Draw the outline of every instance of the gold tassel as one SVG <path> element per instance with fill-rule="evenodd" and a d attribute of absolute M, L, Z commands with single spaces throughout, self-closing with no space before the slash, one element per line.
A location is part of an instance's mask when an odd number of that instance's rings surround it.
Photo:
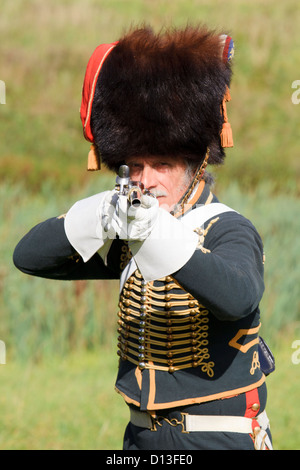
<path fill-rule="evenodd" d="M 233 140 L 232 129 L 230 124 L 228 121 L 226 102 L 230 101 L 231 99 L 230 92 L 228 87 L 226 87 L 226 91 L 223 99 L 222 106 L 222 111 L 224 122 L 222 127 L 221 136 L 221 144 L 223 148 L 226 148 L 233 147 Z"/>
<path fill-rule="evenodd" d="M 233 145 L 233 141 L 232 130 L 230 123 L 226 122 L 227 123 L 223 123 L 221 134 L 221 144 L 223 148 L 227 148 L 235 146 Z"/>
<path fill-rule="evenodd" d="M 92 144 L 88 155 L 88 165 L 87 167 L 88 171 L 96 171 L 101 169 L 100 157 L 99 156 L 97 152 L 94 144 Z"/>

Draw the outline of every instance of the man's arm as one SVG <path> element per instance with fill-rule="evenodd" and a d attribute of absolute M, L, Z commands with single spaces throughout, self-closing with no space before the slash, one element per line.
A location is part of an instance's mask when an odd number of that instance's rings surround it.
<path fill-rule="evenodd" d="M 204 244 L 204 250 L 196 249 L 192 257 L 173 276 L 183 288 L 192 294 L 195 298 L 206 306 L 221 320 L 236 320 L 248 315 L 257 308 L 264 290 L 264 283 L 263 248 L 261 239 L 253 225 L 248 220 L 236 213 L 232 212 L 220 216 L 219 220 L 212 225 L 206 236 Z"/>
<path fill-rule="evenodd" d="M 13 259 L 15 266 L 24 273 L 45 278 L 67 280 L 90 279 L 108 279 L 117 278 L 118 274 L 106 266 L 98 253 L 95 253 L 88 262 L 84 263 L 82 258 L 76 251 L 70 243 L 66 235 L 64 225 L 64 218 L 50 218 L 31 229 L 20 241 L 14 250 Z"/>

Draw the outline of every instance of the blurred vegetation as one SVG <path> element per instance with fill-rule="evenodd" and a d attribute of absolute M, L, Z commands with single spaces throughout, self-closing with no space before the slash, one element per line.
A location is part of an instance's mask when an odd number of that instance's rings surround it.
<path fill-rule="evenodd" d="M 228 105 L 228 115 L 233 129 L 235 146 L 227 151 L 226 164 L 214 171 L 216 179 L 215 191 L 220 198 L 254 222 L 263 239 L 266 253 L 265 275 L 266 291 L 262 303 L 262 334 L 277 353 L 278 380 L 276 374 L 268 379 L 274 387 L 270 394 L 274 421 L 281 426 L 277 448 L 295 448 L 300 445 L 296 434 L 298 385 L 295 379 L 295 366 L 289 360 L 290 338 L 295 339 L 300 332 L 299 203 L 300 188 L 299 131 L 300 105 L 292 103 L 292 83 L 300 78 L 298 65 L 300 10 L 297 1 L 245 0 L 123 0 L 1 0 L 0 31 L 0 79 L 6 84 L 6 105 L 0 104 L 0 198 L 0 285 L 1 305 L 0 338 L 6 342 L 8 364 L 0 369 L 6 387 L 1 386 L 0 411 L 6 428 L 0 435 L 0 448 L 75 448 L 86 430 L 85 447 L 98 445 L 88 441 L 102 415 L 93 412 L 99 403 L 110 403 L 109 393 L 104 385 L 113 381 L 105 366 L 115 375 L 115 338 L 118 285 L 115 281 L 59 282 L 27 277 L 17 271 L 12 264 L 12 252 L 19 239 L 34 225 L 46 218 L 64 213 L 76 200 L 112 187 L 115 178 L 104 169 L 91 174 L 85 170 L 89 145 L 84 139 L 79 114 L 82 83 L 88 59 L 98 43 L 115 41 L 131 24 L 149 23 L 157 30 L 164 26 L 201 22 L 232 35 L 235 41 L 234 73 L 231 90 L 232 101 Z M 86 380 L 96 394 L 105 389 L 94 408 L 83 407 L 88 417 L 93 415 L 92 427 L 86 427 L 87 420 L 77 412 L 75 418 L 77 433 L 72 423 L 73 410 L 83 406 L 80 396 L 94 400 L 82 383 Z M 117 446 L 114 433 L 102 427 L 95 438 L 99 443 L 105 434 L 103 446 Z M 74 397 L 70 404 L 66 394 L 43 395 L 43 388 L 67 390 Z M 124 421 L 124 414 L 118 422 L 119 405 L 113 405 L 114 430 Z M 290 409 L 279 410 L 287 394 L 290 400 Z M 106 360 L 95 363 L 97 354 L 105 354 Z M 99 381 L 93 381 L 91 371 L 96 374 L 99 366 Z M 36 409 L 39 415 L 47 414 L 44 423 L 37 419 Z M 70 356 L 59 368 L 59 358 Z M 42 400 L 30 402 L 35 392 Z M 78 389 L 67 388 L 74 379 Z M 58 407 L 61 418 L 53 412 L 58 401 Z M 79 361 L 80 351 L 84 352 L 83 363 Z"/>

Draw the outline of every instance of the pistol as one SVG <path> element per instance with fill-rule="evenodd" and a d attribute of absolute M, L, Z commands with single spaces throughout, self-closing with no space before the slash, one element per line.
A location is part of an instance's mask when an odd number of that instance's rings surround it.
<path fill-rule="evenodd" d="M 128 165 L 121 165 L 119 169 L 118 174 L 116 178 L 116 182 L 115 189 L 118 191 L 119 195 L 123 195 L 127 196 L 128 201 L 131 206 L 136 207 L 140 206 L 141 202 L 141 198 L 143 194 L 148 194 L 153 196 L 148 189 L 144 187 L 143 183 L 130 180 L 130 173 Z"/>

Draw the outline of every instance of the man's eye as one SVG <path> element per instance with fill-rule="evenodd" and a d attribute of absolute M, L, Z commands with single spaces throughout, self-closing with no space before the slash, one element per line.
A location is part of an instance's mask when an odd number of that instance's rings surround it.
<path fill-rule="evenodd" d="M 129 166 L 130 172 L 135 173 L 137 173 L 141 171 L 141 169 L 140 165 L 132 163 L 131 165 L 131 163 L 127 166 Z"/>
<path fill-rule="evenodd" d="M 157 167 L 165 168 L 169 167 L 169 166 L 168 162 L 161 161 L 163 162 L 159 162 L 157 163 Z"/>

